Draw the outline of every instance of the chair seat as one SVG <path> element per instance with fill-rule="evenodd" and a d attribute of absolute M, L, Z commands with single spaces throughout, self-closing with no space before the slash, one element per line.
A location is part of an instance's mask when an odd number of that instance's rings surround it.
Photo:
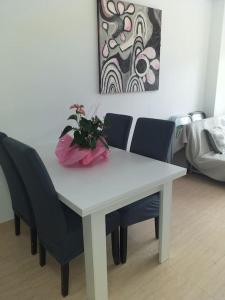
<path fill-rule="evenodd" d="M 160 216 L 159 215 L 160 203 L 160 197 L 159 193 L 157 193 L 142 199 L 119 210 L 120 214 L 120 225 L 121 227 L 125 227 L 153 218 Z"/>
<path fill-rule="evenodd" d="M 67 224 L 67 233 L 64 239 L 57 243 L 52 243 L 47 239 L 39 237 L 44 246 L 56 259 L 60 264 L 65 264 L 69 262 L 74 258 L 84 252 L 83 235 L 82 218 L 72 210 L 68 207 L 62 203 L 61 204 L 62 208 L 65 215 L 65 219 Z M 120 220 L 120 213 L 116 211 L 111 213 L 106 216 L 106 233 L 108 234 L 115 230 L 119 226 Z"/>
<path fill-rule="evenodd" d="M 67 225 L 68 223 L 68 228 L 69 232 L 73 232 L 73 228 L 75 228 L 81 224 L 82 227 L 82 218 L 78 215 L 72 210 L 68 207 L 62 203 L 61 203 L 66 219 Z M 116 211 L 106 215 L 106 232 L 107 236 L 109 234 L 118 228 L 120 223 L 120 215 L 118 211 Z"/>
<path fill-rule="evenodd" d="M 67 225 L 68 233 L 74 232 L 75 229 L 78 228 L 80 229 L 78 230 L 82 230 L 82 218 L 80 216 L 67 206 L 61 202 L 62 203 L 60 203 L 64 213 Z"/>
<path fill-rule="evenodd" d="M 61 241 L 57 242 L 53 242 L 48 238 L 39 233 L 39 239 L 43 246 L 48 250 L 50 254 L 54 256 L 57 261 L 61 264 L 66 264 L 72 259 L 79 255 L 83 252 L 83 238 L 82 221 L 81 217 L 63 204 L 62 203 L 62 208 L 65 215 L 65 220 L 67 224 L 67 232 L 65 236 Z"/>

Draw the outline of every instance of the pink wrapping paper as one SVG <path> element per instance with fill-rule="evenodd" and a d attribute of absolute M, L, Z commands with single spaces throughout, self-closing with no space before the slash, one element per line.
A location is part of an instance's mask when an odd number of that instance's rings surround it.
<path fill-rule="evenodd" d="M 67 134 L 61 138 L 58 143 L 55 150 L 55 153 L 57 157 L 60 164 L 66 167 L 74 167 L 78 165 L 85 166 L 95 163 L 101 159 L 105 160 L 107 159 L 109 155 L 109 151 L 103 144 L 100 140 L 97 141 L 97 145 L 95 149 L 85 149 L 75 145 L 71 147 L 70 146 L 73 139 L 70 135 Z"/>

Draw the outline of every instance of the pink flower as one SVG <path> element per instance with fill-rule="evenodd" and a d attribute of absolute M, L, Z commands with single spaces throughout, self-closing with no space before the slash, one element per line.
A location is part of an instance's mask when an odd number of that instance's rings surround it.
<path fill-rule="evenodd" d="M 84 106 L 82 105 L 76 104 L 74 104 L 70 106 L 70 109 L 76 109 L 76 113 L 78 113 L 82 115 L 86 115 L 85 114 Z"/>
<path fill-rule="evenodd" d="M 81 107 L 77 109 L 76 112 L 82 115 L 85 115 L 85 110 Z"/>

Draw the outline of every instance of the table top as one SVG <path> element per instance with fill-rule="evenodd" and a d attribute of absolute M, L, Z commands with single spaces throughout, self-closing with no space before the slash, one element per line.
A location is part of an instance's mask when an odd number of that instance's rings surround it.
<path fill-rule="evenodd" d="M 49 173 L 61 201 L 63 202 L 76 212 L 83 217 L 101 210 L 118 202 L 122 199 L 134 193 L 139 194 L 144 190 L 153 188 L 160 185 L 183 176 L 186 174 L 186 169 L 149 158 L 128 152 L 111 147 L 111 152 L 107 161 L 103 161 L 93 166 L 87 167 L 65 168 L 58 163 L 54 152 L 55 144 L 50 143 L 36 146 L 35 147 L 42 159 Z"/>

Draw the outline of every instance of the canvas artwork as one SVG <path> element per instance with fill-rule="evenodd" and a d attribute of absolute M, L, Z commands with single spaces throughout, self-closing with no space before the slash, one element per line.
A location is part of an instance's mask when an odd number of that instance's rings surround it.
<path fill-rule="evenodd" d="M 99 85 L 100 93 L 105 94 L 139 92 L 159 90 L 159 84 L 160 56 L 161 34 L 161 10 L 116 0 L 97 0 L 98 6 L 98 19 L 99 41 Z"/>

